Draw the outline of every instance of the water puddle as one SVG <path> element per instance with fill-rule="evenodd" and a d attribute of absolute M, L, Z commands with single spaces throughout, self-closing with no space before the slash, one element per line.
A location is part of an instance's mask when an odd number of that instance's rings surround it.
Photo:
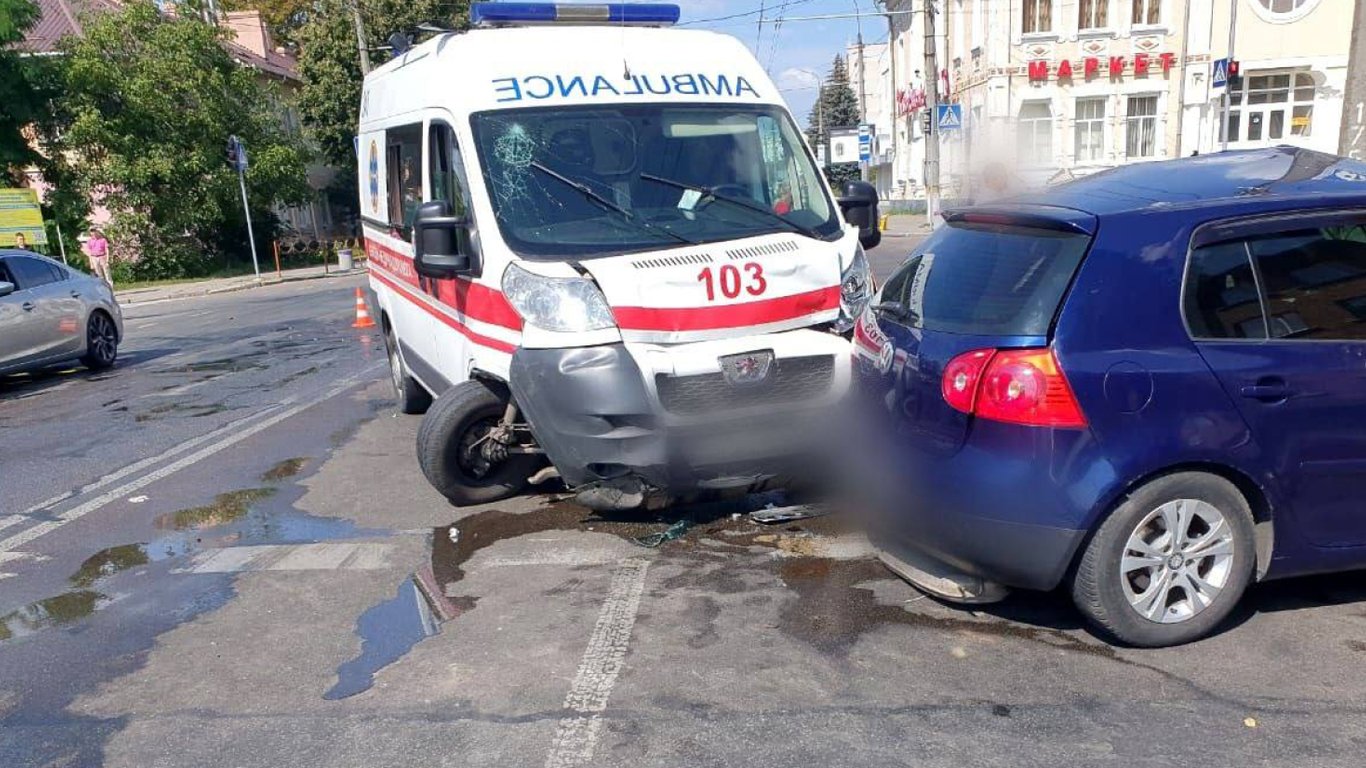
<path fill-rule="evenodd" d="M 109 598 L 95 591 L 83 589 L 69 592 L 35 602 L 0 617 L 0 642 L 24 637 L 52 627 L 65 625 L 88 616 L 110 602 Z"/>
<path fill-rule="evenodd" d="M 328 700 L 341 700 L 361 693 L 372 688 L 376 673 L 406 655 L 418 642 L 439 632 L 439 625 L 424 597 L 411 577 L 400 585 L 396 595 L 366 610 L 357 620 L 356 633 L 362 640 L 361 652 L 357 657 L 341 665 L 337 670 L 338 682 L 322 696 Z"/>
<path fill-rule="evenodd" d="M 281 461 L 262 474 L 261 478 L 262 482 L 278 482 L 293 477 L 299 473 L 308 459 L 304 457 L 293 457 Z"/>

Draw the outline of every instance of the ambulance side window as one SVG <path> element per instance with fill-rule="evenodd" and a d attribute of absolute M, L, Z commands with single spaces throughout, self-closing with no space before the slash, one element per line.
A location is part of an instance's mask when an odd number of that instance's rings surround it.
<path fill-rule="evenodd" d="M 422 124 L 415 124 L 391 128 L 386 131 L 386 154 L 388 217 L 391 234 L 411 242 L 412 223 L 422 199 L 422 178 L 421 174 L 422 152 Z"/>
<path fill-rule="evenodd" d="M 461 155 L 456 137 L 452 128 L 444 123 L 432 122 L 429 133 L 430 183 L 431 200 L 444 200 L 450 203 L 454 216 L 466 216 L 468 211 L 467 189 Z"/>

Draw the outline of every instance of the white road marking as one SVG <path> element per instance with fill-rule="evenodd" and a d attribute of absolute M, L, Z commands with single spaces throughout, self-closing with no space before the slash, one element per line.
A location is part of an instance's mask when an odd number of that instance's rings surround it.
<path fill-rule="evenodd" d="M 628 558 L 614 570 L 610 589 L 564 704 L 564 708 L 574 713 L 561 719 L 545 764 L 546 768 L 562 768 L 585 765 L 591 761 L 603 726 L 601 717 L 622 667 L 642 596 L 649 560 L 642 558 Z"/>
<path fill-rule="evenodd" d="M 204 551 L 194 555 L 187 566 L 173 571 L 177 573 L 207 574 L 212 573 L 236 573 L 248 571 L 300 571 L 379 570 L 389 567 L 391 548 L 389 544 L 373 542 L 326 542 L 300 545 L 251 545 Z"/>
<path fill-rule="evenodd" d="M 289 403 L 273 405 L 194 438 L 185 441 L 169 448 L 157 455 L 137 461 L 86 485 L 39 502 L 19 512 L 0 519 L 0 530 L 28 520 L 33 514 L 45 511 L 57 504 L 99 490 L 116 482 L 129 475 L 155 465 L 240 427 L 247 423 Z"/>
<path fill-rule="evenodd" d="M 328 400 L 355 385 L 367 374 L 387 363 L 376 363 L 334 385 L 317 398 L 291 407 L 223 436 L 221 440 L 191 453 L 173 462 L 104 493 L 60 514 L 55 520 L 48 520 L 25 530 L 0 542 L 0 553 L 11 551 L 132 493 L 216 454 L 254 435 Z M 225 432 L 221 429 L 209 434 L 215 436 Z M 201 442 L 206 438 L 198 438 L 193 442 Z"/>

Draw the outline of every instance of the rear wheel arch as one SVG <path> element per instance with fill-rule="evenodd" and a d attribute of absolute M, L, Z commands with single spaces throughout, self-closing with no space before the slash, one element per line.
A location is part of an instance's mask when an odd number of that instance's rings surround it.
<path fill-rule="evenodd" d="M 1274 521 L 1274 508 L 1268 491 L 1247 473 L 1226 464 L 1196 461 L 1167 466 L 1153 471 L 1134 480 L 1101 507 L 1104 511 L 1090 522 L 1087 534 L 1077 547 L 1070 570 L 1075 570 L 1091 540 L 1107 518 L 1137 490 L 1164 476 L 1187 472 L 1206 473 L 1230 482 L 1246 500 L 1253 515 L 1256 543 L 1256 563 L 1255 577 L 1259 582 L 1266 574 L 1272 559 L 1275 538 Z"/>

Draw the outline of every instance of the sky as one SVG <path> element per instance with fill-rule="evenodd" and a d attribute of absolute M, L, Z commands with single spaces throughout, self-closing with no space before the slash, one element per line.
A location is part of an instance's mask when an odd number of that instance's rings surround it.
<path fill-rule="evenodd" d="M 733 35 L 746 44 L 783 92 L 795 117 L 804 124 L 818 93 L 819 78 L 826 75 L 836 54 L 843 54 L 848 44 L 855 42 L 861 23 L 866 43 L 884 42 L 887 36 L 887 25 L 884 17 L 875 17 L 779 23 L 779 19 L 832 14 L 874 13 L 874 0 L 668 0 L 682 6 L 682 26 L 706 28 Z M 762 28 L 759 23 L 761 5 L 764 9 Z"/>

